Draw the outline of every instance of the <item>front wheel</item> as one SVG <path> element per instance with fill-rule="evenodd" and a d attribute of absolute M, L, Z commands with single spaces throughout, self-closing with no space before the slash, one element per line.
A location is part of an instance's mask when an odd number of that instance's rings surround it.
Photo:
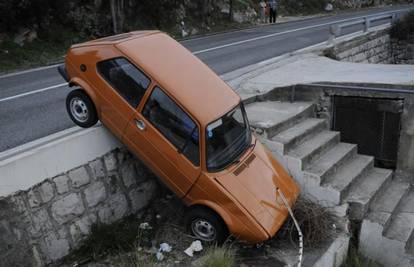
<path fill-rule="evenodd" d="M 72 121 L 79 126 L 83 128 L 87 128 L 91 127 L 97 123 L 98 119 L 96 109 L 92 101 L 88 95 L 84 91 L 80 89 L 72 90 L 68 95 L 66 99 L 66 105 L 67 111 Z"/>
<path fill-rule="evenodd" d="M 196 237 L 206 242 L 222 244 L 228 236 L 228 231 L 226 226 L 222 219 L 214 212 L 204 208 L 197 207 L 189 210 L 186 217 L 186 221 L 187 229 Z"/>

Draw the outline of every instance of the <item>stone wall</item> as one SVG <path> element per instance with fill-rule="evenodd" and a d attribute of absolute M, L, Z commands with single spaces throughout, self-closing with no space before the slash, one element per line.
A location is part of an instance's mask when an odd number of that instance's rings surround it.
<path fill-rule="evenodd" d="M 407 41 L 403 41 L 392 39 L 390 37 L 389 28 L 371 32 L 364 35 L 359 36 L 350 40 L 338 43 L 325 51 L 326 54 L 340 61 L 359 63 L 388 64 L 414 64 L 414 35 L 409 36 Z"/>
<path fill-rule="evenodd" d="M 335 44 L 331 51 L 333 55 L 337 60 L 350 62 L 361 63 L 372 63 L 379 64 L 377 63 L 389 64 L 394 63 L 393 54 L 391 48 L 391 41 L 389 33 L 389 29 L 383 29 L 376 31 L 370 32 L 365 35 L 359 36 L 351 40 Z"/>
<path fill-rule="evenodd" d="M 412 34 L 407 36 L 407 40 L 392 40 L 392 48 L 394 63 L 397 64 L 414 64 L 414 34 Z"/>
<path fill-rule="evenodd" d="M 41 266 L 55 261 L 65 256 L 72 250 L 78 247 L 89 233 L 92 225 L 98 223 L 111 223 L 133 213 L 136 213 L 146 206 L 154 195 L 157 187 L 156 180 L 152 173 L 128 152 L 122 149 L 117 149 L 102 157 L 57 176 L 49 178 L 26 191 L 21 191 L 11 196 L 0 198 L 0 266 Z"/>

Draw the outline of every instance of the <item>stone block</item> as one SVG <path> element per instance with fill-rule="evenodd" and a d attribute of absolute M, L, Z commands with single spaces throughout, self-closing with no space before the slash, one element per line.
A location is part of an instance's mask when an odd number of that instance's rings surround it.
<path fill-rule="evenodd" d="M 49 215 L 45 209 L 40 209 L 32 214 L 32 224 L 29 230 L 29 231 L 31 235 L 36 236 L 40 233 L 45 232 L 49 232 L 53 227 L 51 220 Z"/>
<path fill-rule="evenodd" d="M 84 192 L 86 201 L 88 205 L 88 207 L 93 207 L 105 200 L 106 196 L 106 192 L 105 187 L 103 182 L 97 182 L 93 184 L 92 184 L 85 189 Z"/>
<path fill-rule="evenodd" d="M 14 207 L 14 211 L 18 211 L 16 212 L 21 213 L 28 211 L 27 210 L 24 199 L 23 194 L 18 194 L 20 195 L 15 195 L 10 198 L 11 203 L 13 203 Z"/>
<path fill-rule="evenodd" d="M 98 178 L 105 177 L 105 173 L 104 166 L 101 160 L 102 159 L 98 159 L 90 163 L 89 164 L 90 169 L 91 167 L 92 174 L 94 178 Z"/>
<path fill-rule="evenodd" d="M 120 170 L 120 174 L 122 179 L 125 186 L 126 187 L 128 188 L 133 185 L 136 184 L 137 180 L 136 179 L 137 175 L 134 164 L 130 161 L 127 163 L 122 165 Z"/>
<path fill-rule="evenodd" d="M 52 185 L 49 181 L 47 181 L 40 185 L 38 189 L 40 197 L 43 203 L 49 202 L 54 196 L 55 195 L 53 186 Z"/>
<path fill-rule="evenodd" d="M 75 247 L 90 234 L 91 226 L 97 221 L 97 217 L 95 215 L 91 214 L 92 215 L 85 216 L 75 221 L 70 225 L 70 229 L 69 229 L 72 239 L 75 243 Z"/>
<path fill-rule="evenodd" d="M 122 193 L 118 193 L 114 195 L 110 197 L 110 198 L 104 206 L 99 209 L 98 214 L 99 218 L 102 223 L 109 224 L 114 222 L 120 219 L 128 213 L 128 205 L 126 197 Z"/>
<path fill-rule="evenodd" d="M 72 193 L 61 199 L 52 204 L 52 205 L 51 209 L 53 218 L 59 223 L 61 224 L 66 222 L 74 218 L 79 216 L 83 213 L 85 209 L 82 202 L 80 195 L 77 193 Z"/>
<path fill-rule="evenodd" d="M 80 167 L 69 172 L 68 175 L 72 182 L 72 186 L 76 188 L 78 188 L 90 182 L 89 175 L 85 167 Z"/>
<path fill-rule="evenodd" d="M 40 267 L 44 266 L 44 264 L 41 256 L 39 252 L 39 249 L 35 246 L 32 247 L 33 261 L 34 267 Z"/>
<path fill-rule="evenodd" d="M 49 232 L 43 239 L 41 245 L 41 250 L 44 255 L 48 258 L 48 262 L 54 261 L 60 259 L 65 256 L 69 253 L 70 247 L 69 241 L 65 238 L 59 237 L 56 233 L 52 232 Z"/>
<path fill-rule="evenodd" d="M 38 194 L 35 190 L 31 189 L 27 194 L 29 206 L 32 208 L 38 207 L 41 203 L 41 199 L 40 201 Z"/>
<path fill-rule="evenodd" d="M 117 161 L 114 153 L 110 153 L 106 155 L 105 154 L 104 159 L 105 164 L 107 172 L 115 171 L 117 168 Z"/>
<path fill-rule="evenodd" d="M 155 181 L 151 180 L 148 181 L 140 185 L 140 187 L 132 190 L 128 193 L 131 203 L 133 212 L 135 212 L 139 210 L 148 205 L 153 196 L 156 189 L 156 185 Z"/>
<path fill-rule="evenodd" d="M 53 182 L 55 183 L 58 195 L 59 194 L 63 194 L 69 191 L 69 186 L 68 182 L 69 180 L 67 176 L 65 175 L 61 175 L 54 178 L 53 177 Z"/>

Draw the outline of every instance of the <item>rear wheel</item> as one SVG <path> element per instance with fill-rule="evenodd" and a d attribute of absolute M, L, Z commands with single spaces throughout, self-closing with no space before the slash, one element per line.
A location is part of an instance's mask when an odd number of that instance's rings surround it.
<path fill-rule="evenodd" d="M 206 208 L 197 207 L 189 210 L 186 217 L 186 221 L 187 229 L 195 236 L 199 239 L 205 241 L 205 242 L 222 244 L 228 236 L 228 231 L 226 226 L 222 219 L 214 212 Z"/>
<path fill-rule="evenodd" d="M 88 95 L 84 91 L 80 89 L 72 90 L 68 95 L 66 99 L 66 105 L 67 111 L 72 121 L 79 126 L 84 128 L 88 128 L 96 124 L 98 120 L 96 109 L 92 101 Z"/>

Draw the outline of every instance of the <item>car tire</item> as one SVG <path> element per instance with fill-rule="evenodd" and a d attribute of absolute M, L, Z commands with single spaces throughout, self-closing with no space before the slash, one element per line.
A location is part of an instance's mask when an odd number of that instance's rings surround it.
<path fill-rule="evenodd" d="M 89 96 L 81 89 L 72 90 L 68 95 L 66 99 L 66 108 L 69 115 L 72 121 L 77 125 L 83 128 L 88 128 L 93 126 L 98 122 L 98 118 L 95 106 Z"/>
<path fill-rule="evenodd" d="M 196 207 L 192 208 L 188 211 L 185 219 L 187 228 L 188 231 L 197 238 L 201 240 L 209 243 L 213 243 L 222 244 L 227 239 L 228 235 L 228 230 L 226 225 L 222 219 L 214 212 L 206 208 Z"/>

